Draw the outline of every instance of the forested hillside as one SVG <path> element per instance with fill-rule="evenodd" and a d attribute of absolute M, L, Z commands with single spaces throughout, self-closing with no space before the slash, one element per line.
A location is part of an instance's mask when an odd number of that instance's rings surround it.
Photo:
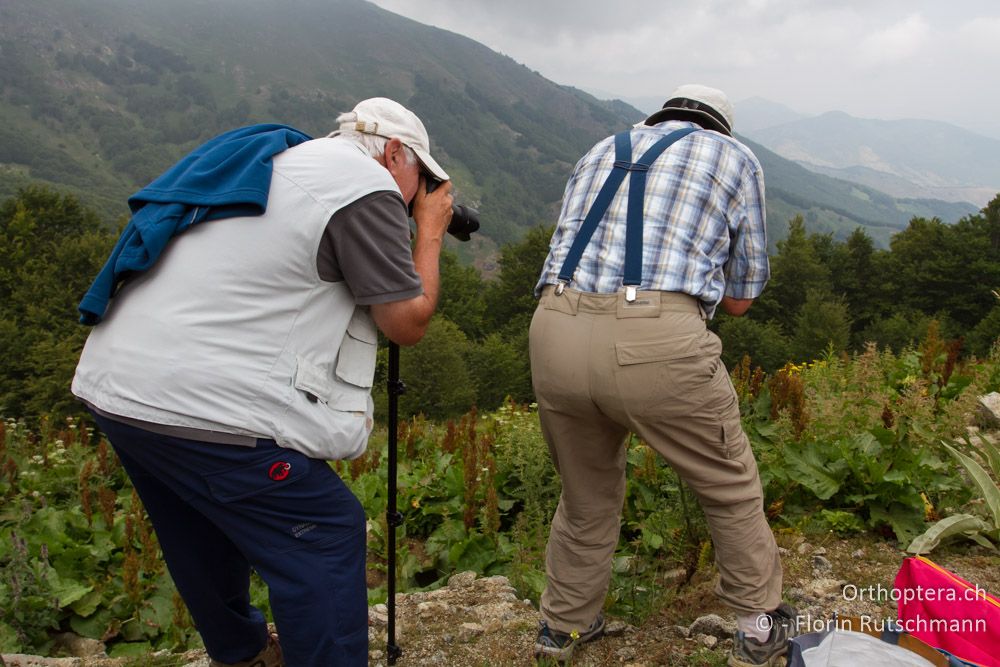
<path fill-rule="evenodd" d="M 501 243 L 519 238 L 525 227 L 552 217 L 570 167 L 593 141 L 638 119 L 642 114 L 626 106 L 601 102 L 577 90 L 553 84 L 527 68 L 464 37 L 418 24 L 358 0 L 309 0 L 290 5 L 270 3 L 121 0 L 73 1 L 19 0 L 0 7 L 1 107 L 7 121 L 0 133 L 0 162 L 6 163 L 0 182 L 6 194 L 30 177 L 67 187 L 107 213 L 122 213 L 125 198 L 199 142 L 235 126 L 264 120 L 289 124 L 315 136 L 330 132 L 335 116 L 367 96 L 385 95 L 404 102 L 424 119 L 440 159 L 454 175 L 464 199 L 489 212 L 490 223 L 483 233 Z"/>
<path fill-rule="evenodd" d="M 474 243 L 461 249 L 465 260 L 489 257 L 499 244 L 520 239 L 528 227 L 553 224 L 565 181 L 574 163 L 593 142 L 642 118 L 644 114 L 621 102 L 607 102 L 547 80 L 532 70 L 465 37 L 410 21 L 361 0 L 301 0 L 292 4 L 229 0 L 206 3 L 189 0 L 9 0 L 0 5 L 0 109 L 5 121 L 0 130 L 0 196 L 9 196 L 26 183 L 41 181 L 75 194 L 111 224 L 125 211 L 124 199 L 197 144 L 232 127 L 257 122 L 282 122 L 317 136 L 329 132 L 335 116 L 366 96 L 385 95 L 405 103 L 426 121 L 437 156 L 456 180 L 461 199 L 482 209 L 485 225 Z M 811 231 L 831 231 L 842 240 L 860 225 L 884 248 L 892 231 L 903 228 L 911 216 L 938 217 L 950 223 L 975 209 L 933 201 L 895 200 L 876 191 L 809 173 L 773 154 L 761 151 L 769 187 L 768 210 L 774 242 L 783 235 L 788 218 L 802 212 Z"/>

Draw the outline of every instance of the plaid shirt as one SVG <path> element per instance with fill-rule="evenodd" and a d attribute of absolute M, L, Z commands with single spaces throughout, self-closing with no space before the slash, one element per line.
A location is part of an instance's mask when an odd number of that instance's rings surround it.
<path fill-rule="evenodd" d="M 650 167 L 645 193 L 643 227 L 642 290 L 683 292 L 701 299 L 710 317 L 724 295 L 740 299 L 757 298 L 770 277 L 766 248 L 763 174 L 759 162 L 749 149 L 735 139 L 713 132 L 703 131 L 688 135 L 666 150 Z M 613 167 L 615 138 L 610 137 L 596 144 L 577 164 L 565 190 L 561 213 L 536 291 L 538 296 L 545 284 L 554 284 L 581 224 Z M 587 292 L 612 293 L 621 290 L 624 273 L 627 197 L 629 180 L 627 176 L 584 252 L 569 287 Z M 638 125 L 631 130 L 634 161 L 665 134 L 695 124 L 683 121 L 667 121 L 654 126 Z"/>

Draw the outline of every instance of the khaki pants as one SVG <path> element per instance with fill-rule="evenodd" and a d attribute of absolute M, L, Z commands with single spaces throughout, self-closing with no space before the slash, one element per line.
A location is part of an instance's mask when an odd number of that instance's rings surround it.
<path fill-rule="evenodd" d="M 561 296 L 546 287 L 530 328 L 531 368 L 543 433 L 562 481 L 562 493 L 551 527 L 546 560 L 548 583 L 541 600 L 542 617 L 554 629 L 561 632 L 586 629 L 601 610 L 609 585 L 612 558 L 618 539 L 625 488 L 625 437 L 633 431 L 665 458 L 698 497 L 712 535 L 720 578 L 715 593 L 739 614 L 773 610 L 781 601 L 782 572 L 775 540 L 763 512 L 763 496 L 753 452 L 741 427 L 737 396 L 720 358 L 721 341 L 707 329 L 698 302 L 687 294 L 640 291 L 635 302 L 628 304 L 622 294 L 590 294 L 567 289 Z"/>

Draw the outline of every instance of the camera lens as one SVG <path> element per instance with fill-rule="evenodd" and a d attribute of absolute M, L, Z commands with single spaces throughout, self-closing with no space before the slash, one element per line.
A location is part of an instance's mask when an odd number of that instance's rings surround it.
<path fill-rule="evenodd" d="M 454 204 L 453 207 L 452 219 L 447 230 L 449 234 L 462 241 L 470 241 L 472 233 L 476 232 L 480 228 L 479 217 L 479 213 L 476 209 L 459 204 Z"/>

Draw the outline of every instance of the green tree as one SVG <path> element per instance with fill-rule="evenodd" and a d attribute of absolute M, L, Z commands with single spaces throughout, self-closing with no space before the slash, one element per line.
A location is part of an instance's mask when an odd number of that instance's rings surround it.
<path fill-rule="evenodd" d="M 461 264 L 456 254 L 448 250 L 442 250 L 440 264 L 441 287 L 438 308 L 438 312 L 456 324 L 469 339 L 476 340 L 484 335 L 486 305 L 485 296 L 486 286 L 479 273 L 474 267 Z"/>
<path fill-rule="evenodd" d="M 526 356 L 521 349 L 522 341 L 518 340 L 513 342 L 506 340 L 497 333 L 492 333 L 477 344 L 471 346 L 467 363 L 477 388 L 477 406 L 483 410 L 491 410 L 500 406 L 507 396 L 522 403 L 531 399 L 531 388 L 530 365 Z"/>
<path fill-rule="evenodd" d="M 881 349 L 888 348 L 897 353 L 901 352 L 904 348 L 918 344 L 924 337 L 930 324 L 932 317 L 912 308 L 901 308 L 894 312 L 890 316 L 878 319 L 870 324 L 859 332 L 856 338 L 863 345 L 870 342 L 874 343 Z"/>
<path fill-rule="evenodd" d="M 47 413 L 60 417 L 80 409 L 68 390 L 73 371 L 88 330 L 77 323 L 77 304 L 102 265 L 114 240 L 93 211 L 84 207 L 72 196 L 62 196 L 44 187 L 30 186 L 0 205 L 0 319 L 4 344 L 0 349 L 0 413 L 15 416 L 37 416 Z"/>
<path fill-rule="evenodd" d="M 520 242 L 506 245 L 502 248 L 498 264 L 500 269 L 498 279 L 489 286 L 486 297 L 487 311 L 487 320 L 492 331 L 511 332 L 526 330 L 537 303 L 534 294 L 534 288 L 539 278 L 548 250 L 553 228 L 535 227 L 530 229 Z"/>
<path fill-rule="evenodd" d="M 719 327 L 719 335 L 723 344 L 722 360 L 730 370 L 739 364 L 745 355 L 749 355 L 753 364 L 770 373 L 782 367 L 789 359 L 790 343 L 780 327 L 774 322 L 760 322 L 744 317 L 734 317 L 723 315 Z"/>
<path fill-rule="evenodd" d="M 809 361 L 817 358 L 830 348 L 834 352 L 841 352 L 847 349 L 850 337 L 851 323 L 848 306 L 842 297 L 830 295 L 827 290 L 811 290 L 796 317 L 791 343 L 791 355 L 795 361 Z"/>
<path fill-rule="evenodd" d="M 466 362 L 470 345 L 468 340 L 457 325 L 441 315 L 435 315 L 423 339 L 415 346 L 400 349 L 400 377 L 406 385 L 406 391 L 400 398 L 400 415 L 414 415 L 420 413 L 432 418 L 443 418 L 464 414 L 476 401 L 476 388 Z"/>
<path fill-rule="evenodd" d="M 996 305 L 976 326 L 969 334 L 966 340 L 967 351 L 982 358 L 988 355 L 993 345 L 1000 336 L 1000 305 Z"/>
<path fill-rule="evenodd" d="M 937 219 L 914 218 L 907 229 L 895 235 L 890 242 L 891 251 L 887 274 L 893 300 L 896 305 L 915 308 L 928 315 L 944 312 L 962 329 L 967 330 L 976 326 L 992 309 L 995 301 L 990 291 L 1000 284 L 1000 195 L 978 214 L 964 218 L 954 225 L 947 225 Z"/>
<path fill-rule="evenodd" d="M 752 318 L 759 321 L 773 320 L 779 323 L 785 331 L 791 331 L 799 310 L 806 301 L 807 293 L 811 290 L 830 290 L 830 273 L 826 265 L 821 261 L 816 245 L 807 234 L 802 216 L 797 216 L 789 221 L 788 237 L 777 243 L 777 254 L 771 258 L 771 278 L 765 290 L 749 313 Z"/>
<path fill-rule="evenodd" d="M 882 319 L 881 314 L 889 308 L 885 301 L 886 289 L 884 282 L 884 268 L 886 253 L 875 249 L 873 240 L 861 227 L 857 227 L 844 243 L 835 244 L 827 262 L 830 272 L 832 293 L 843 296 L 848 306 L 853 324 L 851 347 L 859 351 L 865 342 L 859 333 L 876 321 Z"/>

